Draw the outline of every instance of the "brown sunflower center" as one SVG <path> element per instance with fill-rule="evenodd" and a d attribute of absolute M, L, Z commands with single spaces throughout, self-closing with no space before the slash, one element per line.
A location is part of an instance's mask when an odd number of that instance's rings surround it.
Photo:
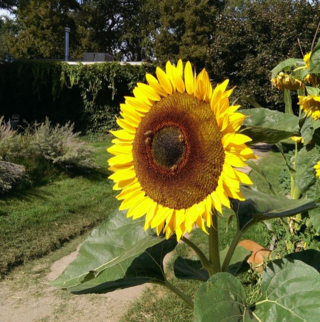
<path fill-rule="evenodd" d="M 133 159 L 136 175 L 146 195 L 163 206 L 175 209 L 186 209 L 203 200 L 216 189 L 223 167 L 225 156 L 224 150 L 221 142 L 222 134 L 209 104 L 200 101 L 196 98 L 187 94 L 174 93 L 156 103 L 142 119 L 137 129 L 133 145 Z"/>
<path fill-rule="evenodd" d="M 166 126 L 156 132 L 152 141 L 151 147 L 151 151 L 153 162 L 157 165 L 164 168 L 169 169 L 178 164 L 181 159 L 183 158 L 185 151 L 184 137 L 181 131 L 177 127 L 171 126 Z"/>

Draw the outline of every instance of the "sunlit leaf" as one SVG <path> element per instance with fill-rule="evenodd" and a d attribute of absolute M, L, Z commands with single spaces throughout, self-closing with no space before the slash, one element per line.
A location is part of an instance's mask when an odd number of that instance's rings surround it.
<path fill-rule="evenodd" d="M 177 243 L 175 237 L 168 240 L 153 235 L 152 232 L 145 232 L 143 228 L 143 219 L 133 221 L 127 218 L 125 212 L 115 211 L 104 223 L 100 225 L 82 245 L 79 252 L 78 256 L 52 284 L 61 288 L 67 288 L 73 292 L 105 292 L 153 281 L 163 282 L 164 278 L 162 261 L 165 255 L 174 249 Z"/>
<path fill-rule="evenodd" d="M 288 259 L 281 259 L 269 263 L 262 277 L 261 283 L 262 297 L 253 307 L 253 314 L 261 321 L 288 321 L 292 322 L 311 321 L 319 321 L 320 282 L 320 274 L 312 267 L 298 260 Z"/>
<path fill-rule="evenodd" d="M 246 294 L 242 285 L 235 277 L 228 273 L 217 273 L 211 277 L 208 281 L 202 284 L 199 288 L 195 296 L 195 301 L 194 316 L 196 322 L 229 321 L 257 321 L 251 314 L 250 310 L 247 309 L 246 304 Z"/>
<path fill-rule="evenodd" d="M 276 143 L 282 140 L 298 134 L 299 132 L 299 120 L 296 116 L 282 113 L 277 111 L 273 111 L 263 108 L 255 108 L 253 109 L 239 110 L 242 114 L 246 115 L 246 119 L 244 121 L 241 130 L 242 133 L 247 135 L 251 138 L 253 143 L 260 142 L 272 143 Z"/>

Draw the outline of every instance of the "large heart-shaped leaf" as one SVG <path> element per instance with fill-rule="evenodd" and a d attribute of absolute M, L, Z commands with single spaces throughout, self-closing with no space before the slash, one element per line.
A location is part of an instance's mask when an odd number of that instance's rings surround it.
<path fill-rule="evenodd" d="M 320 274 L 312 267 L 299 260 L 291 259 L 282 259 L 269 263 L 262 277 L 261 284 L 262 295 L 258 302 L 248 305 L 246 295 L 243 287 L 239 281 L 233 276 L 227 273 L 218 273 L 212 276 L 208 281 L 201 285 L 196 294 L 194 315 L 197 322 L 245 321 L 249 322 L 258 321 L 268 322 L 287 321 L 293 322 L 314 321 L 319 321 L 320 281 Z"/>
<path fill-rule="evenodd" d="M 257 321 L 251 314 L 250 310 L 247 309 L 246 302 L 246 294 L 242 285 L 235 277 L 228 273 L 217 273 L 211 277 L 208 281 L 202 284 L 199 288 L 195 296 L 194 318 L 196 322 L 210 322 L 231 321 L 229 322 L 238 321 Z"/>
<path fill-rule="evenodd" d="M 253 307 L 254 309 L 253 314 L 261 321 L 269 322 L 280 321 L 300 322 L 305 321 L 318 321 L 320 312 L 319 306 L 320 298 L 320 274 L 312 267 L 298 260 L 282 259 L 269 263 L 262 277 L 261 283 L 262 297 Z"/>
<path fill-rule="evenodd" d="M 272 111 L 265 108 L 256 108 L 252 109 L 248 109 L 239 111 L 246 116 L 246 118 L 243 123 L 241 132 L 247 135 L 252 139 L 253 143 L 261 142 L 272 143 L 276 143 L 291 136 L 297 135 L 299 132 L 299 120 L 296 116 L 282 113 L 277 111 Z"/>
<path fill-rule="evenodd" d="M 167 240 L 153 235 L 152 232 L 145 232 L 143 228 L 143 219 L 133 221 L 126 218 L 126 212 L 116 211 L 103 223 L 99 226 L 83 244 L 80 249 L 78 256 L 52 284 L 57 287 L 66 288 L 74 292 L 83 292 L 90 289 L 91 292 L 105 292 L 113 290 L 117 288 L 122 288 L 140 284 L 155 280 L 159 282 L 164 281 L 162 262 L 165 255 L 174 249 L 177 243 L 175 238 Z"/>
<path fill-rule="evenodd" d="M 274 218 L 292 216 L 296 214 L 316 208 L 317 206 L 315 202 L 309 199 L 293 200 L 283 197 L 275 196 L 267 194 L 244 187 L 241 187 L 241 191 L 246 201 L 241 201 L 232 199 L 233 210 L 235 211 L 239 230 L 245 231 L 255 223 L 261 221 Z"/>

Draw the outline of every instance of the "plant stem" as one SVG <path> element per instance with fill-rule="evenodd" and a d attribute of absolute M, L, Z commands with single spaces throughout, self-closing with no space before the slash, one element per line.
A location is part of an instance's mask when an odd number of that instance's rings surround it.
<path fill-rule="evenodd" d="M 192 249 L 193 249 L 198 256 L 201 262 L 203 267 L 209 272 L 211 268 L 211 264 L 210 262 L 205 255 L 195 244 L 185 237 L 182 237 L 181 240 Z"/>
<path fill-rule="evenodd" d="M 194 308 L 194 304 L 192 300 L 185 294 L 177 288 L 172 284 L 166 280 L 165 281 L 164 283 L 159 283 L 153 282 L 156 284 L 164 285 L 165 286 L 173 292 L 183 300 L 185 301 L 188 306 L 192 309 Z"/>
<path fill-rule="evenodd" d="M 213 269 L 209 271 L 209 275 L 211 276 L 216 273 L 221 271 L 220 257 L 219 248 L 218 227 L 218 215 L 214 212 L 213 211 L 212 220 L 213 224 L 212 225 L 209 229 L 209 258 L 212 268 Z"/>
<path fill-rule="evenodd" d="M 241 237 L 243 233 L 241 230 L 237 230 L 237 232 L 233 239 L 230 247 L 224 260 L 222 267 L 222 272 L 226 272 L 227 271 L 232 257 L 235 249 L 236 248 Z"/>

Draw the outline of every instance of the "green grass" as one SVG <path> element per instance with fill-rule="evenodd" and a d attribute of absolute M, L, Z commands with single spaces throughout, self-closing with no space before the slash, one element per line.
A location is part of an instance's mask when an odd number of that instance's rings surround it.
<path fill-rule="evenodd" d="M 117 204 L 111 181 L 107 179 L 109 174 L 106 161 L 110 156 L 106 151 L 106 147 L 110 145 L 111 137 L 102 142 L 95 142 L 90 144 L 96 148 L 95 160 L 100 167 L 98 171 L 87 173 L 68 174 L 64 173 L 52 177 L 49 184 L 39 185 L 27 190 L 17 192 L 0 200 L 0 273 L 3 274 L 9 271 L 11 267 L 31 259 L 42 256 L 58 248 L 65 242 L 87 230 L 106 218 L 112 209 L 116 208 Z"/>

